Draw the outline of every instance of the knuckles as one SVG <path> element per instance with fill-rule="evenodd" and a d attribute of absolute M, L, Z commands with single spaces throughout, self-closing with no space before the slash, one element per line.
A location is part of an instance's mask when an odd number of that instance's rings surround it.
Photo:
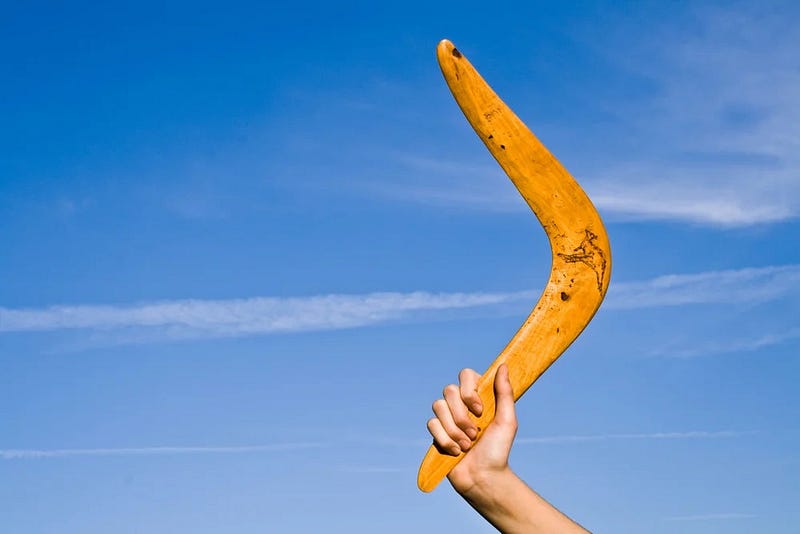
<path fill-rule="evenodd" d="M 447 409 L 447 404 L 445 400 L 443 399 L 438 399 L 433 402 L 432 407 L 433 412 L 436 413 L 442 410 Z"/>
<path fill-rule="evenodd" d="M 462 382 L 469 379 L 474 376 L 477 375 L 477 372 L 470 368 L 463 368 L 459 373 L 459 380 Z"/>
<path fill-rule="evenodd" d="M 459 387 L 453 384 L 448 384 L 443 390 L 443 395 L 446 399 L 449 396 L 458 398 L 459 394 Z"/>

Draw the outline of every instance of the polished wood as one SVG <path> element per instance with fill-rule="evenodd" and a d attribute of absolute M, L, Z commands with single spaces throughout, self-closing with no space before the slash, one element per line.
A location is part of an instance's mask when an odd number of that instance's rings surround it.
<path fill-rule="evenodd" d="M 515 398 L 519 398 L 567 348 L 585 328 L 602 302 L 610 282 L 611 258 L 608 236 L 600 217 L 587 195 L 567 171 L 489 86 L 459 50 L 446 39 L 437 48 L 438 61 L 445 79 L 456 101 L 477 134 L 519 191 L 544 228 L 552 250 L 552 265 L 550 278 L 539 300 L 519 330 L 480 379 L 478 389 L 483 405 L 482 417 L 474 418 L 481 434 L 494 417 L 493 381 L 498 365 L 507 363 Z M 466 454 L 455 456 L 443 455 L 432 445 L 422 462 L 418 476 L 418 487 L 424 491 L 431 491 Z"/>

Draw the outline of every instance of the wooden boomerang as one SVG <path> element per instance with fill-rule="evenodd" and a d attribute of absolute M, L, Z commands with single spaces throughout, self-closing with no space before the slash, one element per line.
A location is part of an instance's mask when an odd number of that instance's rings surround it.
<path fill-rule="evenodd" d="M 478 427 L 479 437 L 494 418 L 495 404 L 493 385 L 496 370 L 503 363 L 507 364 L 515 399 L 519 398 L 570 345 L 590 321 L 604 298 L 610 281 L 611 262 L 609 241 L 600 217 L 587 195 L 566 170 L 487 84 L 465 57 L 446 39 L 438 44 L 437 54 L 440 67 L 451 92 L 470 124 L 519 191 L 544 228 L 552 249 L 551 276 L 538 302 L 523 325 L 480 379 L 477 389 L 483 404 L 482 417 L 472 417 Z M 423 492 L 431 491 L 465 455 L 451 456 L 442 454 L 432 445 L 419 468 L 418 485 Z"/>

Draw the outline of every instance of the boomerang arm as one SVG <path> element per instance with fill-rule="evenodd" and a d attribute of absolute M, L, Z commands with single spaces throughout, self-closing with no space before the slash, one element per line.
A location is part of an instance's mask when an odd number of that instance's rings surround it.
<path fill-rule="evenodd" d="M 482 417 L 473 417 L 479 430 L 478 439 L 494 417 L 493 381 L 498 365 L 507 363 L 516 401 L 577 337 L 591 319 L 605 296 L 610 279 L 610 248 L 606 232 L 598 213 L 585 193 L 566 170 L 488 85 L 462 54 L 449 41 L 445 40 L 438 45 L 437 56 L 444 77 L 457 103 L 480 138 L 517 188 L 544 228 L 552 250 L 551 275 L 542 295 L 523 325 L 480 379 L 477 389 L 483 403 Z M 431 491 L 466 454 L 455 456 L 442 455 L 431 445 L 418 473 L 418 487 L 424 491 Z"/>

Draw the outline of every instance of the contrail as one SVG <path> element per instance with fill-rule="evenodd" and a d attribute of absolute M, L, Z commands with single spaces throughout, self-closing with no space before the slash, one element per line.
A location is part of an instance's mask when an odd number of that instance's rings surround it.
<path fill-rule="evenodd" d="M 69 330 L 90 330 L 124 342 L 247 336 L 277 333 L 321 331 L 363 327 L 400 319 L 412 320 L 424 314 L 470 309 L 485 309 L 487 313 L 497 313 L 497 306 L 531 304 L 540 291 L 523 290 L 510 292 L 478 292 L 438 293 L 419 291 L 406 293 L 388 292 L 353 295 L 335 294 L 305 297 L 259 297 L 223 300 L 181 300 L 125 305 L 68 305 L 26 309 L 0 308 L 0 333 Z M 670 274 L 643 281 L 612 283 L 604 308 L 626 310 L 689 305 L 751 303 L 775 300 L 800 290 L 800 264 L 685 274 Z"/>
<path fill-rule="evenodd" d="M 317 448 L 330 448 L 337 443 L 323 442 L 290 442 L 261 445 L 208 447 L 210 446 L 166 446 L 144 447 L 98 448 L 54 449 L 0 449 L 0 459 L 11 460 L 77 457 L 170 455 L 203 454 L 236 454 L 270 452 L 289 452 Z M 753 434 L 756 432 L 728 431 L 688 431 L 682 432 L 597 434 L 593 435 L 563 435 L 536 437 L 521 437 L 514 440 L 519 444 L 557 444 L 617 440 L 669 440 L 734 438 Z M 338 443 L 343 447 L 351 446 L 355 443 L 362 446 L 366 443 L 381 445 L 403 443 L 403 440 L 366 438 L 355 441 Z M 430 442 L 429 440 L 410 440 L 405 445 L 421 446 Z"/>
<path fill-rule="evenodd" d="M 582 435 L 566 435 L 535 437 L 521 437 L 514 441 L 519 444 L 558 444 L 588 442 L 616 440 L 670 440 L 703 439 L 732 438 L 751 434 L 755 432 L 727 431 L 689 431 L 687 432 L 629 433 Z"/>
<path fill-rule="evenodd" d="M 744 519 L 749 519 L 756 518 L 756 515 L 743 513 L 714 513 L 710 514 L 705 514 L 667 517 L 663 520 L 670 521 L 698 521 L 721 520 Z"/>
<path fill-rule="evenodd" d="M 263 445 L 215 447 L 191 446 L 174 446 L 111 448 L 59 449 L 0 449 L 0 458 L 6 460 L 25 459 L 58 458 L 85 456 L 125 456 L 148 455 L 175 455 L 198 454 L 233 454 L 288 451 L 325 447 L 327 444 L 310 442 L 301 442 L 299 443 L 286 443 Z"/>
<path fill-rule="evenodd" d="M 259 333 L 288 332 L 352 328 L 399 318 L 416 312 L 468 308 L 498 304 L 532 296 L 529 291 L 510 293 L 373 293 L 362 295 L 331 295 L 284 298 L 264 297 L 224 300 L 188 300 L 168 301 L 134 305 L 110 306 L 87 305 L 59 306 L 37 309 L 16 309 L 0 308 L 0 332 L 43 331 L 66 329 L 87 329 L 104 330 L 137 327 L 174 329 L 174 333 L 192 333 L 219 336 L 235 336 Z"/>

